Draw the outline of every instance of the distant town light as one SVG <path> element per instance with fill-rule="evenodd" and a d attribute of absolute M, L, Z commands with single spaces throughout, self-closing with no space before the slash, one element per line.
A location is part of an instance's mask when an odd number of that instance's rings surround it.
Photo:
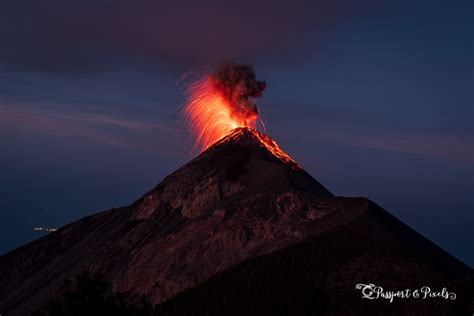
<path fill-rule="evenodd" d="M 47 228 L 39 227 L 35 227 L 34 226 L 33 231 L 40 231 L 53 232 L 57 230 L 57 228 Z"/>

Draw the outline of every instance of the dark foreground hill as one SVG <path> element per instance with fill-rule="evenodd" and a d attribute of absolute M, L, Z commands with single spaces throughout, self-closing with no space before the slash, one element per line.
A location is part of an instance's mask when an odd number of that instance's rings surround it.
<path fill-rule="evenodd" d="M 50 299 L 61 296 L 64 281 L 86 272 L 91 275 L 101 274 L 110 294 L 119 292 L 127 303 L 138 303 L 142 298 L 154 305 L 165 302 L 157 308 L 161 313 L 182 314 L 190 309 L 217 314 L 257 311 L 266 312 L 329 308 L 333 304 L 350 307 L 379 305 L 388 310 L 399 303 L 363 300 L 355 289 L 356 283 L 373 283 L 390 290 L 425 285 L 433 287 L 444 286 L 458 294 L 457 302 L 463 302 L 467 292 L 462 288 L 451 289 L 450 285 L 462 287 L 471 270 L 460 262 L 364 198 L 335 197 L 288 156 L 268 137 L 250 129 L 237 129 L 195 159 L 167 177 L 151 191 L 129 206 L 98 213 L 65 226 L 57 231 L 0 257 L 0 313 L 7 315 L 24 315 L 44 307 Z M 443 308 L 454 308 L 449 301 L 433 298 L 433 304 L 442 304 Z M 273 304 L 266 304 L 267 297 L 273 298 Z M 345 298 L 348 303 L 341 303 L 339 297 Z"/>

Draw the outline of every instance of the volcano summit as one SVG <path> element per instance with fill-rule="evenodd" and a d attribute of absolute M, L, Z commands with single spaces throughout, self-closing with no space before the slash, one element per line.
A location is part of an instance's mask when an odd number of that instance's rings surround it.
<path fill-rule="evenodd" d="M 61 285 L 64 280 L 86 271 L 92 274 L 101 274 L 110 286 L 110 291 L 124 294 L 131 303 L 143 297 L 156 306 L 160 315 L 196 313 L 220 315 L 224 313 L 235 314 L 289 312 L 303 313 L 324 312 L 343 312 L 343 308 L 359 311 L 429 311 L 433 309 L 450 312 L 468 310 L 472 292 L 467 290 L 472 284 L 472 270 L 402 223 L 368 199 L 336 197 L 306 172 L 270 138 L 252 129 L 239 127 L 211 146 L 196 158 L 167 177 L 153 189 L 131 205 L 99 213 L 69 224 L 50 234 L 0 257 L 0 313 L 7 315 L 24 315 L 43 307 L 48 300 L 61 294 Z M 358 283 L 374 283 L 389 288 L 401 288 L 427 286 L 445 286 L 458 294 L 456 302 L 437 299 L 430 301 L 401 300 L 393 303 L 362 299 L 355 287 Z"/>

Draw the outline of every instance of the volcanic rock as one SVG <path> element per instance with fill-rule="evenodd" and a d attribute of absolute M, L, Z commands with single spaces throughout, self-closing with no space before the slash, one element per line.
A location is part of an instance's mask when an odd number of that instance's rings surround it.
<path fill-rule="evenodd" d="M 110 210 L 86 217 L 0 257 L 0 312 L 9 315 L 24 315 L 43 306 L 49 299 L 58 296 L 63 281 L 85 271 L 102 275 L 115 292 L 125 293 L 131 302 L 143 296 L 155 305 L 245 261 L 278 251 L 312 238 L 347 226 L 350 222 L 367 216 L 371 203 L 368 199 L 336 197 L 306 172 L 268 137 L 251 129 L 239 128 L 213 145 L 196 158 L 167 177 L 152 190 L 129 206 Z M 429 242 L 424 240 L 420 247 L 431 245 L 435 254 L 432 260 L 441 264 L 442 269 L 464 271 L 468 268 Z M 390 252 L 390 242 L 400 243 L 398 238 L 407 238 L 406 230 L 396 230 L 383 236 L 387 244 L 379 249 L 381 253 Z M 360 265 L 364 273 L 370 275 L 371 268 Z M 384 231 L 389 226 L 377 226 L 377 220 L 374 225 Z M 414 233 L 415 242 L 424 238 Z M 336 249 L 327 248 L 328 253 Z M 326 256 L 324 250 L 319 255 Z"/>

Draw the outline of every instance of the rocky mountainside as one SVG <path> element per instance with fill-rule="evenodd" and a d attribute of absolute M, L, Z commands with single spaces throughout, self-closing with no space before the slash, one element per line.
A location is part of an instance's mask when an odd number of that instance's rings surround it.
<path fill-rule="evenodd" d="M 57 231 L 0 257 L 0 312 L 9 315 L 24 315 L 43 306 L 47 300 L 58 295 L 63 281 L 85 271 L 102 275 L 115 292 L 125 293 L 132 302 L 144 295 L 152 304 L 157 304 L 224 271 L 243 262 L 282 250 L 321 234 L 333 232 L 366 215 L 371 202 L 364 198 L 351 198 L 335 197 L 288 156 L 267 136 L 251 129 L 237 129 L 199 156 L 167 177 L 152 190 L 129 206 L 110 210 L 87 217 L 63 227 Z M 426 261 L 428 271 L 440 271 L 447 276 L 465 275 L 471 270 L 417 234 L 395 229 L 378 249 L 379 253 L 392 253 L 392 241 L 399 245 L 421 242 L 419 249 L 430 248 L 432 257 Z M 341 273 L 349 273 L 358 266 L 369 277 L 372 269 L 359 263 L 346 270 L 340 265 Z M 323 257 L 337 249 L 329 247 L 318 254 Z M 391 229 L 390 225 L 377 226 L 382 231 Z M 388 256 L 384 264 L 390 264 L 389 259 L 401 258 Z M 426 252 L 413 251 L 419 256 Z M 421 272 L 425 267 L 417 265 Z"/>
<path fill-rule="evenodd" d="M 367 201 L 366 209 L 363 214 L 354 219 L 277 251 L 244 261 L 194 287 L 187 289 L 156 307 L 153 315 L 372 315 L 470 315 L 474 309 L 474 275 L 472 270 L 408 227 L 373 202 Z M 366 293 L 373 299 L 362 298 L 364 287 L 355 288 L 359 284 L 379 286 L 385 291 L 378 296 L 366 289 Z M 389 292 L 405 291 L 411 290 L 410 297 L 395 297 L 390 301 Z M 446 287 L 446 296 L 429 297 L 436 292 L 441 293 Z M 421 295 L 416 298 L 412 297 L 415 290 Z M 326 219 L 331 220 L 331 214 Z"/>

